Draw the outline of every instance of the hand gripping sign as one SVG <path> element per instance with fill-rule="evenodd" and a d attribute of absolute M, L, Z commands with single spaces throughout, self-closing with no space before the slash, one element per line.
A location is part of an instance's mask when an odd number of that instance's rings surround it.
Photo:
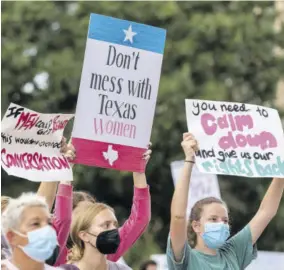
<path fill-rule="evenodd" d="M 73 162 L 87 165 L 124 170 L 141 172 L 145 171 L 145 161 L 141 158 L 149 144 L 157 96 L 166 36 L 166 30 L 146 25 L 91 13 L 80 86 L 72 137 L 72 141 L 76 149 L 77 159 Z"/>

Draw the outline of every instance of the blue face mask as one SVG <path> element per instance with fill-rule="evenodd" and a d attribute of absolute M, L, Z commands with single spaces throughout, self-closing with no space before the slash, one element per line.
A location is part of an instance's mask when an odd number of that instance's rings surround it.
<path fill-rule="evenodd" d="M 14 232 L 23 237 L 29 238 L 28 239 L 29 243 L 25 246 L 19 246 L 27 256 L 28 256 L 34 260 L 40 262 L 44 262 L 52 256 L 54 250 L 58 244 L 57 239 L 56 231 L 49 225 L 47 225 L 39 229 L 30 232 L 29 231 L 27 235 L 24 235 L 18 232 Z"/>
<path fill-rule="evenodd" d="M 206 223 L 205 226 L 205 231 L 202 235 L 202 237 L 204 241 L 206 246 L 211 249 L 217 249 L 221 247 L 226 241 L 230 235 L 229 226 L 228 224 L 225 224 L 221 222 L 222 223 Z"/>

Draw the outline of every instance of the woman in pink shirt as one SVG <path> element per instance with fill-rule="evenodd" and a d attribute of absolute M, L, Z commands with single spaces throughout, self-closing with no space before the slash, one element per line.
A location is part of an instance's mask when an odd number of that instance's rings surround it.
<path fill-rule="evenodd" d="M 128 251 L 143 233 L 147 227 L 150 221 L 151 217 L 151 204 L 149 188 L 147 184 L 146 177 L 145 173 L 133 173 L 134 187 L 134 194 L 132 207 L 130 216 L 120 229 L 119 227 L 120 244 L 115 254 L 108 254 L 107 259 L 110 261 L 116 261 Z M 73 211 L 81 201 L 88 201 L 95 202 L 95 199 L 87 193 L 83 192 L 73 192 Z M 67 262 L 67 258 L 68 250 L 65 245 L 60 247 L 60 254 L 56 262 L 55 266 L 61 265 Z M 70 208 L 70 199 L 69 200 L 61 201 L 58 202 L 58 206 L 55 210 L 55 216 L 57 211 L 66 211 L 66 207 Z M 151 150 L 149 150 L 140 158 L 144 158 L 148 162 L 151 154 Z M 66 232 L 67 227 L 66 225 L 64 229 L 62 225 L 61 231 L 62 231 L 61 235 L 65 237 L 69 232 L 69 228 Z M 72 197 L 69 190 L 69 198 Z M 67 238 L 63 240 L 67 241 Z M 68 195 L 66 192 L 65 195 Z"/>

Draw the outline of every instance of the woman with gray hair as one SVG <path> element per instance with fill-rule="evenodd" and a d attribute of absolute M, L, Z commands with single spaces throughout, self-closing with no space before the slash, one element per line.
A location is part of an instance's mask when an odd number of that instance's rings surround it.
<path fill-rule="evenodd" d="M 9 203 L 2 216 L 2 227 L 3 233 L 9 245 L 10 245 L 12 254 L 9 260 L 3 260 L 1 263 L 2 269 L 14 270 L 23 269 L 44 270 L 61 269 L 63 268 L 56 268 L 45 264 L 45 262 L 52 254 L 58 243 L 57 240 L 56 232 L 50 224 L 50 215 L 48 206 L 44 198 L 32 193 L 25 193 L 16 199 L 10 199 Z"/>

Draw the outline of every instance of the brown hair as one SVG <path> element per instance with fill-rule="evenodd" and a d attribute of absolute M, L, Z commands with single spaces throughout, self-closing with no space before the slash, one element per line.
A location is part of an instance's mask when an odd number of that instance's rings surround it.
<path fill-rule="evenodd" d="M 7 196 L 1 196 L 1 214 L 3 213 L 8 205 L 11 198 Z"/>
<path fill-rule="evenodd" d="M 91 226 L 94 219 L 101 211 L 108 209 L 114 212 L 114 210 L 109 206 L 105 204 L 101 203 L 94 203 L 87 201 L 85 201 L 80 203 L 77 208 L 73 211 L 72 218 L 70 233 L 71 238 L 73 242 L 73 246 L 70 251 L 68 255 L 68 261 L 73 263 L 82 259 L 84 253 L 85 247 L 84 241 L 79 237 L 79 232 L 83 231 L 87 231 Z"/>
<path fill-rule="evenodd" d="M 221 200 L 217 198 L 213 197 L 207 197 L 196 202 L 192 208 L 191 211 L 189 219 L 189 221 L 187 229 L 187 235 L 188 241 L 191 247 L 193 248 L 196 246 L 197 242 L 197 236 L 192 227 L 192 222 L 195 221 L 199 221 L 201 217 L 203 209 L 204 206 L 207 205 L 214 203 L 216 203 L 223 204 L 227 209 L 227 205 Z"/>
<path fill-rule="evenodd" d="M 77 207 L 80 202 L 85 201 L 90 201 L 88 202 L 96 203 L 96 199 L 89 193 L 82 191 L 75 191 L 77 192 L 73 192 L 73 203 L 72 208 L 73 210 Z"/>

